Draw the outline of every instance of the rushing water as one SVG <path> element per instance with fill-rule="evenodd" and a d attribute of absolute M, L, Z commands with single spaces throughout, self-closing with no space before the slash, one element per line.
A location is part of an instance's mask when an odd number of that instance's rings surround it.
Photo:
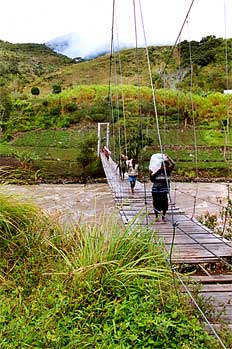
<path fill-rule="evenodd" d="M 9 194 L 18 194 L 26 201 L 34 201 L 40 207 L 63 223 L 77 222 L 81 223 L 98 222 L 103 215 L 111 215 L 116 212 L 113 199 L 107 184 L 90 184 L 86 185 L 76 184 L 66 184 L 62 185 L 52 184 L 42 184 L 40 185 L 21 186 L 17 185 L 1 185 L 0 190 Z M 215 213 L 219 213 L 228 195 L 228 187 L 226 183 L 181 183 L 172 183 L 171 198 L 174 203 L 188 214 L 193 215 L 194 203 L 196 207 L 195 212 L 196 217 L 206 212 Z M 151 189 L 151 183 L 146 184 L 146 189 L 149 193 Z"/>

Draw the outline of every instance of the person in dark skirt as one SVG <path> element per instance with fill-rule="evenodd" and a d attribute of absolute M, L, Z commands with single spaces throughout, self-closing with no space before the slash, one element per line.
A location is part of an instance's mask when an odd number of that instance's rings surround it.
<path fill-rule="evenodd" d="M 170 190 L 170 177 L 175 164 L 174 162 L 169 156 L 165 155 L 161 161 L 160 166 L 156 166 L 158 167 L 153 172 L 150 168 L 150 178 L 153 183 L 152 189 L 153 205 L 154 210 L 157 222 L 158 220 L 159 222 L 159 214 L 162 214 L 162 221 L 165 222 L 166 220 L 165 216 L 168 209 L 168 194 Z"/>

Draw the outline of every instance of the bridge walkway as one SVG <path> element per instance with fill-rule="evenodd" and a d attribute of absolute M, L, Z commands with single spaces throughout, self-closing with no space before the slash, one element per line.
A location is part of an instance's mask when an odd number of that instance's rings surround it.
<path fill-rule="evenodd" d="M 178 208 L 175 204 L 171 204 L 167 216 L 167 222 L 157 222 L 154 215 L 151 192 L 147 190 L 147 184 L 136 181 L 135 193 L 132 194 L 127 179 L 121 181 L 116 164 L 111 158 L 108 160 L 101 154 L 102 163 L 109 186 L 116 205 L 123 222 L 126 225 L 131 224 L 133 225 L 144 226 L 156 233 L 156 239 L 162 241 L 168 257 L 177 267 L 184 266 L 193 266 L 202 271 L 191 276 L 192 280 L 201 284 L 201 294 L 206 297 L 214 300 L 216 309 L 224 315 L 220 315 L 232 328 L 232 272 L 231 268 L 232 254 L 232 242 L 216 234 L 211 230 L 198 222 L 196 219 L 192 219 L 184 213 L 184 207 Z M 207 271 L 214 268 L 216 272 Z"/>

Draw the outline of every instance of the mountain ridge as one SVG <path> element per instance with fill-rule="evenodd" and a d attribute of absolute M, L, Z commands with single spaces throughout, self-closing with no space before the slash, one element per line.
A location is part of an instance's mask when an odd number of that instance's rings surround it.
<path fill-rule="evenodd" d="M 107 53 L 101 56 L 95 54 L 95 58 L 84 60 L 81 56 L 76 60 L 56 52 L 45 44 L 12 44 L 0 40 L 0 86 L 8 88 L 13 92 L 26 93 L 30 92 L 31 87 L 36 86 L 40 88 L 43 96 L 50 92 L 52 84 L 60 84 L 62 89 L 81 84 L 108 84 L 109 80 L 110 58 L 113 64 L 119 60 L 122 68 L 116 67 L 117 80 L 125 84 L 138 85 L 138 73 L 140 77 L 140 84 L 150 86 L 145 48 L 131 49 L 124 49 L 114 53 L 113 58 Z M 183 41 L 175 48 L 170 56 L 173 46 L 149 46 L 148 50 L 153 82 L 156 88 L 163 88 L 164 68 L 165 70 L 167 88 L 174 88 L 189 90 L 192 78 L 193 84 L 192 88 L 194 93 L 203 94 L 212 91 L 222 92 L 227 88 L 232 89 L 232 39 L 225 39 L 209 36 L 199 41 Z M 190 65 L 189 52 L 189 46 L 191 46 L 192 63 Z M 225 68 L 226 66 L 225 47 L 227 47 L 227 73 Z"/>

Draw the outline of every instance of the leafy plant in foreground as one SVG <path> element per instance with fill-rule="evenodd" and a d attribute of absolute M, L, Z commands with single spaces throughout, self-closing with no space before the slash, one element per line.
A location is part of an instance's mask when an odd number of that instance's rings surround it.
<path fill-rule="evenodd" d="M 1 349 L 14 349 L 19 347 L 54 348 L 169 348 L 197 349 L 218 348 L 217 343 L 203 329 L 193 309 L 181 294 L 177 297 L 173 284 L 172 276 L 163 256 L 162 247 L 154 244 L 154 235 L 145 229 L 133 229 L 129 225 L 125 230 L 113 221 L 104 219 L 103 225 L 71 227 L 63 233 L 58 227 L 47 224 L 37 210 L 19 203 L 19 207 L 5 196 L 1 202 L 6 206 L 0 222 L 8 221 L 13 223 L 6 229 L 7 247 L 2 250 L 5 263 L 9 263 L 1 279 L 0 298 L 1 305 L 0 338 Z M 37 217 L 36 225 L 35 220 L 35 213 Z M 10 256 L 11 263 L 7 262 Z"/>

